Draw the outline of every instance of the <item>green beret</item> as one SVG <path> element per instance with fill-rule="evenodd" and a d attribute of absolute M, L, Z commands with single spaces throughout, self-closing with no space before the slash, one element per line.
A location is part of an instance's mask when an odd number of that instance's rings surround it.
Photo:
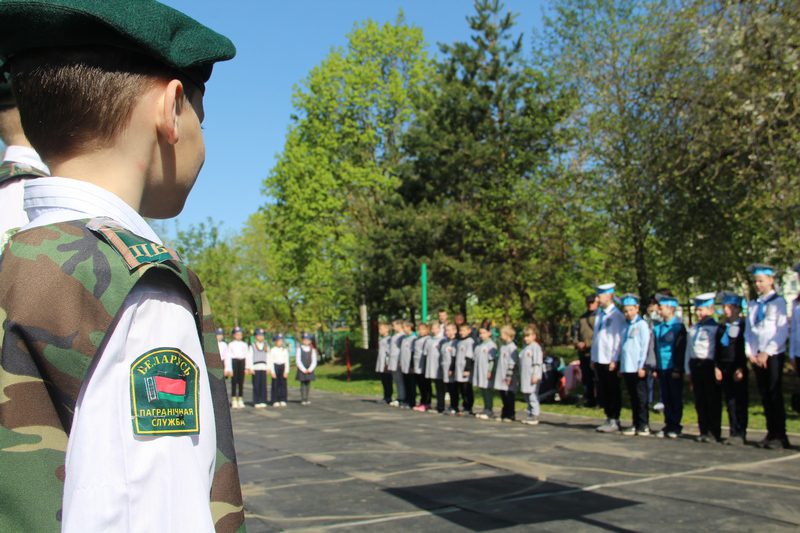
<path fill-rule="evenodd" d="M 0 0 L 0 55 L 10 57 L 17 53 L 35 49 L 80 46 L 108 46 L 121 48 L 150 57 L 185 74 L 202 86 L 209 79 L 214 62 L 232 59 L 237 51 L 231 41 L 182 13 L 153 0 Z"/>

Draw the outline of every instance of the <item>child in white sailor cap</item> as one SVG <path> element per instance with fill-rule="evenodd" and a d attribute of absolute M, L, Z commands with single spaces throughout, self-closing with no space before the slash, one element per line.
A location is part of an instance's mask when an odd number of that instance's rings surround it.
<path fill-rule="evenodd" d="M 747 268 L 752 275 L 758 298 L 749 302 L 745 333 L 745 351 L 752 364 L 767 420 L 767 436 L 758 444 L 769 449 L 781 449 L 789 446 L 785 428 L 786 416 L 782 391 L 782 378 L 785 355 L 785 347 L 789 331 L 785 299 L 778 294 L 775 287 L 775 268 L 765 264 L 754 264 Z"/>
<path fill-rule="evenodd" d="M 599 392 L 604 404 L 606 422 L 597 428 L 597 431 L 609 433 L 619 431 L 619 417 L 621 410 L 621 391 L 618 373 L 618 366 L 622 343 L 622 336 L 627 324 L 623 315 L 615 305 L 614 301 L 615 283 L 606 283 L 596 287 L 599 302 L 598 313 L 595 323 L 591 354 L 592 354 L 592 364 L 597 374 Z"/>

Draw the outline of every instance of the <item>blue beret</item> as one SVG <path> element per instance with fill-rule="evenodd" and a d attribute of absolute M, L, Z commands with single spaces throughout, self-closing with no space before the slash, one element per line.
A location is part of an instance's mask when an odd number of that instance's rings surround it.
<path fill-rule="evenodd" d="M 216 331 L 216 335 L 224 335 L 224 331 L 223 328 L 216 328 L 215 333 Z"/>
<path fill-rule="evenodd" d="M 210 76 L 214 62 L 232 59 L 237 51 L 231 41 L 184 14 L 154 0 L 3 0 L 0 4 L 0 55 L 9 56 L 22 52 L 45 48 L 56 49 L 79 46 L 109 46 L 144 55 L 185 74 L 202 88 Z"/>
<path fill-rule="evenodd" d="M 625 293 L 621 298 L 621 306 L 639 306 L 639 297 L 631 293 Z"/>
<path fill-rule="evenodd" d="M 775 272 L 772 266 L 764 264 L 751 264 L 747 269 L 753 276 L 760 275 L 766 275 L 774 278 Z"/>
<path fill-rule="evenodd" d="M 273 338 L 274 341 L 284 339 L 284 335 L 280 333 L 277 334 L 273 336 Z"/>
<path fill-rule="evenodd" d="M 242 328 L 238 326 L 236 326 L 232 329 L 232 333 L 239 333 L 243 332 Z"/>
<path fill-rule="evenodd" d="M 798 263 L 793 266 L 793 270 L 799 274 L 800 274 L 800 263 Z"/>
<path fill-rule="evenodd" d="M 674 307 L 678 308 L 678 300 L 674 297 L 666 295 L 660 294 L 656 294 L 655 298 L 659 305 Z"/>
<path fill-rule="evenodd" d="M 308 334 L 307 332 L 302 334 L 302 340 L 312 340 L 313 338 L 313 337 L 309 332 Z"/>
<path fill-rule="evenodd" d="M 265 332 L 264 331 L 262 328 L 256 328 L 254 331 L 254 335 L 264 335 Z"/>
<path fill-rule="evenodd" d="M 739 307 L 743 307 L 742 302 L 742 297 L 735 293 L 727 291 L 720 293 L 720 300 L 722 304 L 727 305 L 735 305 Z"/>

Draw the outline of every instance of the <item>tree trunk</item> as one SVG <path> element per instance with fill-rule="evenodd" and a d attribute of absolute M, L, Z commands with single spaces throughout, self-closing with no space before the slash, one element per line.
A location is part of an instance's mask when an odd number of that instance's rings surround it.
<path fill-rule="evenodd" d="M 645 237 L 646 233 L 642 227 L 633 229 L 634 262 L 637 278 L 637 282 L 640 302 L 646 303 L 651 294 L 651 290 L 649 276 L 647 269 L 645 243 Z"/>
<path fill-rule="evenodd" d="M 527 290 L 523 287 L 517 287 L 517 291 L 520 299 L 520 303 L 522 311 L 522 316 L 526 323 L 530 323 L 534 322 L 534 306 L 529 294 Z"/>

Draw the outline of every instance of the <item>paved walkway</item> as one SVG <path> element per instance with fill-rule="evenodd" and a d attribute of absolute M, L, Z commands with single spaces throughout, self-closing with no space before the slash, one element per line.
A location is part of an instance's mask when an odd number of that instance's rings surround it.
<path fill-rule="evenodd" d="M 592 420 L 545 415 L 539 427 L 411 412 L 385 406 L 370 399 L 312 391 L 312 406 L 301 406 L 295 397 L 286 408 L 234 410 L 233 420 L 249 532 L 341 530 L 354 531 L 530 531 L 586 531 L 697 530 L 749 531 L 798 530 L 800 523 L 800 453 L 696 443 L 688 439 L 669 440 L 596 434 Z"/>

